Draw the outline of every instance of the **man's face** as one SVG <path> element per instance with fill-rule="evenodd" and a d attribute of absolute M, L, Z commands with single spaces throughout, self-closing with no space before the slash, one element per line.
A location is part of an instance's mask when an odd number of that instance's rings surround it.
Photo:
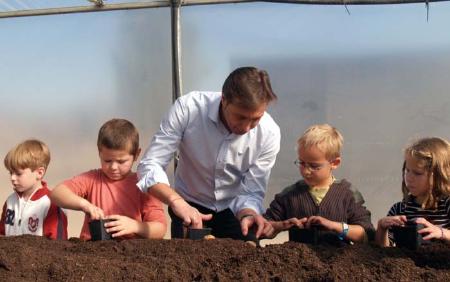
<path fill-rule="evenodd" d="M 223 98 L 222 97 L 221 109 L 222 113 L 221 117 L 222 121 L 230 132 L 238 135 L 242 135 L 246 133 L 258 125 L 259 122 L 267 108 L 267 103 L 263 103 L 255 108 L 254 109 L 250 109 L 237 105 L 230 103 Z"/>

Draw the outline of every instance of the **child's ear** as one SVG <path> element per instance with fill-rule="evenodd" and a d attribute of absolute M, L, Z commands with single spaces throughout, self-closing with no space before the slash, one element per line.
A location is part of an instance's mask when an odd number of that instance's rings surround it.
<path fill-rule="evenodd" d="M 134 161 L 138 161 L 137 160 L 141 152 L 141 148 L 137 148 L 139 149 L 137 150 L 135 155 L 134 156 Z"/>
<path fill-rule="evenodd" d="M 330 162 L 332 170 L 333 169 L 337 169 L 339 167 L 341 162 L 341 158 L 339 157 L 336 158 Z"/>
<path fill-rule="evenodd" d="M 46 170 L 44 167 L 40 167 L 35 170 L 37 174 L 39 180 L 43 179 L 43 178 L 45 174 Z"/>

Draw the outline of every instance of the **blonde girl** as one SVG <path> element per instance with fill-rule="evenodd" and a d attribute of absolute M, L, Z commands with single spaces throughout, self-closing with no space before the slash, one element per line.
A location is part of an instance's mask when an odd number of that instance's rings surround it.
<path fill-rule="evenodd" d="M 435 137 L 420 139 L 405 149 L 403 168 L 403 179 L 402 183 L 403 201 L 395 203 L 388 212 L 388 216 L 379 220 L 376 236 L 376 242 L 381 246 L 391 246 L 395 244 L 394 238 L 388 230 L 394 226 L 404 226 L 408 221 L 423 225 L 425 227 L 418 232 L 422 235 L 424 240 L 436 239 L 450 242 L 450 161 L 450 146 L 449 142 L 443 139 Z"/>

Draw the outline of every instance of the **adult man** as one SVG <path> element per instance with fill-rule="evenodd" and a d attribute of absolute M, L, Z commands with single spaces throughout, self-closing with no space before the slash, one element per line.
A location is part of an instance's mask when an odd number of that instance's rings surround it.
<path fill-rule="evenodd" d="M 225 237 L 246 240 L 249 228 L 256 228 L 256 238 L 273 227 L 260 215 L 263 211 L 262 203 L 265 193 L 271 169 L 274 164 L 280 145 L 280 130 L 269 114 L 265 112 L 270 102 L 276 99 L 276 95 L 272 91 L 268 75 L 265 71 L 252 67 L 244 67 L 233 70 L 224 83 L 222 92 L 192 92 L 178 99 L 162 121 L 160 127 L 143 157 L 138 167 L 139 180 L 138 185 L 143 191 L 147 191 L 169 205 L 169 210 L 172 220 L 172 238 L 183 238 L 183 225 L 201 229 L 204 220 L 207 226 L 212 228 L 212 234 L 217 237 Z M 177 148 L 179 152 L 179 160 L 175 175 L 174 190 L 170 187 L 165 170 Z"/>

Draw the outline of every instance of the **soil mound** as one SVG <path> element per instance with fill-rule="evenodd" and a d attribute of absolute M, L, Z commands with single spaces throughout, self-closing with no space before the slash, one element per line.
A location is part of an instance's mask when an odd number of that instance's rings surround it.
<path fill-rule="evenodd" d="M 28 236 L 0 237 L 0 281 L 320 281 L 375 281 L 409 281 L 413 280 L 450 281 L 450 247 L 444 244 L 436 243 L 425 246 L 417 251 L 404 250 L 396 248 L 380 248 L 370 245 L 357 245 L 341 247 L 331 246 L 314 246 L 291 242 L 278 245 L 269 245 L 263 248 L 255 248 L 243 242 L 226 239 L 196 241 L 184 240 L 136 240 L 114 241 L 84 242 L 74 239 L 67 241 L 52 241 L 42 237 Z"/>

